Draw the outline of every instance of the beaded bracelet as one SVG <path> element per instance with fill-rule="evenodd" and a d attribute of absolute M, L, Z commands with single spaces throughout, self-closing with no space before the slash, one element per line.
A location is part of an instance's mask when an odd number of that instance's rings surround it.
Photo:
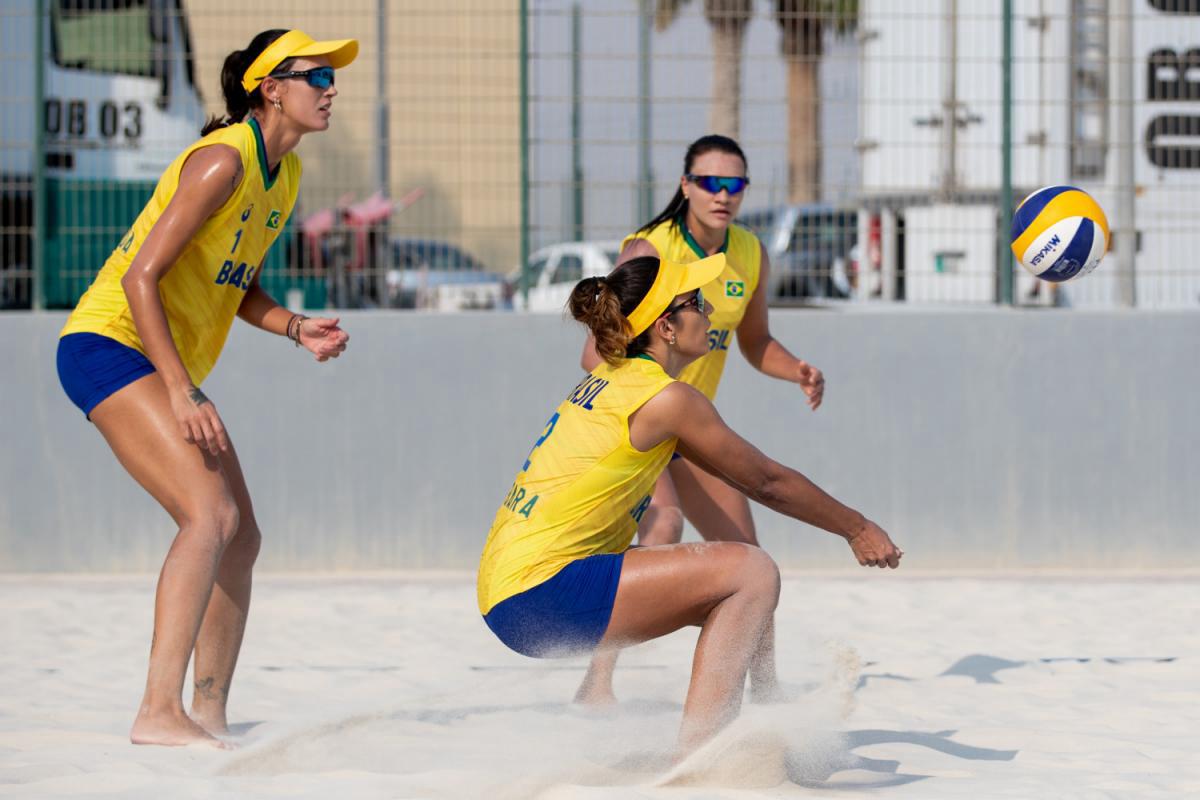
<path fill-rule="evenodd" d="M 296 347 L 301 347 L 300 335 L 302 323 L 310 317 L 300 314 L 293 314 L 288 323 L 285 335 L 294 342 Z"/>

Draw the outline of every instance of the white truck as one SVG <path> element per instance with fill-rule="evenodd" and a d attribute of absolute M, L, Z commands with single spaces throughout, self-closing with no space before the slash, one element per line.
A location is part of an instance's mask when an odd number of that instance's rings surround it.
<path fill-rule="evenodd" d="M 965 0 L 861 0 L 858 34 L 861 44 L 860 140 L 863 209 L 859 213 L 860 242 L 867 242 L 866 267 L 882 268 L 885 299 L 902 292 L 909 302 L 991 302 L 996 298 L 997 231 L 1001 165 L 1001 4 Z M 1118 18 L 1107 0 L 1014 0 L 1012 168 L 1015 202 L 1034 189 L 1053 184 L 1072 184 L 1092 194 L 1105 210 L 1114 231 L 1127 221 L 1118 219 L 1118 160 L 1128 147 L 1119 128 L 1119 104 L 1113 93 L 1126 56 L 1116 50 Z M 1200 5 L 1192 0 L 1131 0 L 1132 9 L 1136 304 L 1141 308 L 1200 308 L 1200 228 L 1194 223 L 1200 216 Z M 1103 307 L 1117 304 L 1116 260 L 1111 253 L 1093 274 L 1057 289 L 1059 303 Z M 1055 293 L 1017 267 L 1017 301 L 1047 303 Z"/>
<path fill-rule="evenodd" d="M 195 79 L 189 28 L 181 0 L 5 0 L 0 6 L 0 53 L 6 67 L 5 110 L 0 115 L 0 304 L 28 306 L 35 232 L 33 210 L 36 125 L 42 125 L 45 216 L 41 229 L 43 248 L 41 287 L 46 307 L 72 306 L 141 208 L 163 170 L 180 151 L 197 138 L 205 113 Z M 43 14 L 40 48 L 37 35 L 39 9 Z M 43 76 L 40 103 L 36 85 L 39 68 Z"/>

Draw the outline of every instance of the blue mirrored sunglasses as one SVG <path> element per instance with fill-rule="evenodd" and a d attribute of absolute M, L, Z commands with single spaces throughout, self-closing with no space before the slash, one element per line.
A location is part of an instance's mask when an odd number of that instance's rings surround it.
<path fill-rule="evenodd" d="M 265 77 L 280 79 L 303 78 L 313 88 L 324 90 L 335 84 L 335 71 L 333 67 L 324 66 L 302 71 L 289 71 L 272 73 Z"/>
<path fill-rule="evenodd" d="M 751 182 L 745 177 L 733 177 L 687 174 L 686 179 L 710 194 L 718 194 L 723 188 L 731 195 L 736 195 L 743 191 Z"/>

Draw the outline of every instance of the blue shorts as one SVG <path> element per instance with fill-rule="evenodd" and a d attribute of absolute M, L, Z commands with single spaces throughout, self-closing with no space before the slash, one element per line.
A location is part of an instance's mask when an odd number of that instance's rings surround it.
<path fill-rule="evenodd" d="M 559 572 L 539 585 L 504 600 L 491 609 L 483 621 L 507 647 L 523 655 L 539 658 L 568 656 L 592 651 L 603 637 L 610 621 L 625 553 L 594 555 L 571 562 Z"/>
<path fill-rule="evenodd" d="M 156 371 L 150 361 L 140 352 L 109 337 L 92 333 L 72 333 L 60 338 L 57 352 L 57 368 L 61 383 L 69 399 L 87 415 L 101 402 L 112 394 L 136 380 Z"/>

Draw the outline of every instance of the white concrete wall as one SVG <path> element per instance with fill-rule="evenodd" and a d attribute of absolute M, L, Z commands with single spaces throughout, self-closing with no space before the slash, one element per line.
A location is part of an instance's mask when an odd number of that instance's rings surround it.
<path fill-rule="evenodd" d="M 906 565 L 942 569 L 1006 567 L 1200 567 L 1194 540 L 1200 512 L 1200 417 L 1195 410 L 1200 368 L 1192 349 L 1200 334 L 1199 315 L 986 310 L 966 312 L 772 312 L 777 337 L 827 371 L 827 405 L 810 414 L 797 388 L 756 375 L 735 352 L 717 405 L 730 423 L 769 454 L 799 469 L 888 528 L 907 551 Z M 289 344 L 238 324 L 207 387 L 232 434 L 250 483 L 265 540 L 261 566 L 269 569 L 472 568 L 497 505 L 549 412 L 578 381 L 579 328 L 554 316 L 362 314 L 343 318 L 353 338 L 346 357 L 318 366 Z M 57 383 L 54 354 L 61 314 L 0 314 L 0 571 L 156 571 L 174 533 L 169 519 L 118 466 L 99 435 L 68 402 Z M 848 552 L 838 540 L 761 508 L 754 511 L 765 545 L 787 567 L 850 567 Z"/>

